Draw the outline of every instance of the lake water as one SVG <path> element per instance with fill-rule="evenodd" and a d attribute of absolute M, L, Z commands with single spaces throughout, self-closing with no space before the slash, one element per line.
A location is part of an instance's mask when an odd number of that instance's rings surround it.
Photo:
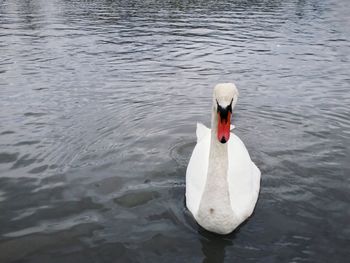
<path fill-rule="evenodd" d="M 0 262 L 258 262 L 348 262 L 350 255 L 350 0 L 191 1 L 172 0 L 124 1 L 2 0 L 0 7 Z M 216 83 L 234 81 L 241 93 L 233 117 L 236 134 L 241 137 L 262 174 L 260 198 L 253 216 L 237 230 L 228 236 L 218 236 L 204 231 L 194 221 L 184 205 L 185 175 L 187 164 L 195 143 L 196 121 L 210 124 L 212 90 Z"/>

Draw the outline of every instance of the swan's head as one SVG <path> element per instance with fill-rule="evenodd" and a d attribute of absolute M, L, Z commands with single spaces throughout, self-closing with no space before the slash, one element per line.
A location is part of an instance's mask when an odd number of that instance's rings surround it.
<path fill-rule="evenodd" d="M 229 139 L 230 135 L 230 122 L 232 111 L 237 101 L 239 93 L 236 87 L 233 83 L 222 83 L 216 85 L 214 89 L 214 93 L 213 100 L 214 98 L 213 106 L 214 104 L 214 109 L 217 115 L 217 136 L 218 140 L 222 143 L 226 143 Z"/>

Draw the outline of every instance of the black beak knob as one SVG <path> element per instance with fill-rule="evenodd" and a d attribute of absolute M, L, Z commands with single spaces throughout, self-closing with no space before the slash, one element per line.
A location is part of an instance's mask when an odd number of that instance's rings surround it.
<path fill-rule="evenodd" d="M 216 99 L 217 105 L 217 111 L 220 115 L 222 121 L 225 120 L 223 121 L 227 122 L 228 112 L 232 113 L 232 105 L 233 99 L 232 99 L 230 104 L 226 107 L 225 108 L 220 106 L 217 100 Z"/>

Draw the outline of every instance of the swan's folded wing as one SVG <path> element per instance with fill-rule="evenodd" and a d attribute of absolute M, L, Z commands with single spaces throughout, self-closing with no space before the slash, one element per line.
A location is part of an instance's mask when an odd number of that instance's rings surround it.
<path fill-rule="evenodd" d="M 243 142 L 239 139 L 240 138 L 232 133 L 231 134 L 228 147 L 229 164 L 228 183 L 229 181 L 230 200 L 232 209 L 236 215 L 243 220 L 250 216 L 254 209 L 260 184 L 260 171 L 251 160 L 248 152 Z"/>
<path fill-rule="evenodd" d="M 186 205 L 193 215 L 196 216 L 200 203 L 201 199 L 205 186 L 207 174 L 209 157 L 210 139 L 210 130 L 203 125 L 198 123 L 197 127 L 197 131 L 200 130 L 200 132 L 206 132 L 207 128 L 207 134 L 200 134 L 199 140 L 196 145 L 191 156 L 186 172 Z"/>
<path fill-rule="evenodd" d="M 260 189 L 261 173 L 261 172 L 254 162 L 252 160 L 252 165 L 253 181 L 253 200 L 255 200 L 255 203 L 258 198 L 259 193 Z"/>
<path fill-rule="evenodd" d="M 197 142 L 198 142 L 204 138 L 209 132 L 210 134 L 210 129 L 206 127 L 206 126 L 201 123 L 197 123 L 196 134 L 197 138 Z"/>

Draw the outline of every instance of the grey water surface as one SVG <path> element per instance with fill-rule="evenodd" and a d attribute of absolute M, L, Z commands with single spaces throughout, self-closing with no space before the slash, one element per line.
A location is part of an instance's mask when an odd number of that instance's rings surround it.
<path fill-rule="evenodd" d="M 74 0 L 0 0 L 0 262 L 232 262 L 349 262 L 350 252 L 350 1 L 346 0 L 185 1 L 177 0 L 84 1 Z M 237 135 L 241 137 L 262 174 L 260 198 L 253 216 L 231 235 L 219 236 L 206 232 L 195 223 L 185 206 L 185 172 L 195 141 L 195 127 L 197 121 L 210 125 L 212 89 L 216 83 L 234 81 L 241 93 L 233 117 Z"/>

